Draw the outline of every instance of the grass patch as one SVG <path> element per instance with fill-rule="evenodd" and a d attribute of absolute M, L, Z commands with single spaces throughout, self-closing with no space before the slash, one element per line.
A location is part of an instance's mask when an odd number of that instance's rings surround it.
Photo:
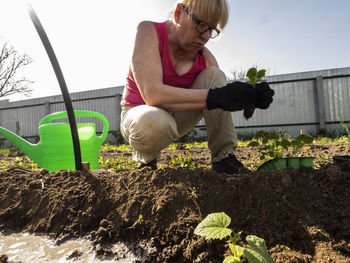
<path fill-rule="evenodd" d="M 170 145 L 166 148 L 163 150 L 173 151 L 178 149 L 179 148 L 183 149 L 200 148 L 207 148 L 208 146 L 208 142 L 206 141 L 202 142 L 198 142 L 186 143 L 174 143 Z"/>
<path fill-rule="evenodd" d="M 350 142 L 350 138 L 349 137 L 344 135 L 345 136 L 343 136 L 336 138 L 323 137 L 315 138 L 313 143 L 316 144 L 326 144 L 341 143 Z"/>
<path fill-rule="evenodd" d="M 8 156 L 10 153 L 14 148 L 0 148 L 0 156 Z"/>
<path fill-rule="evenodd" d="M 24 157 L 16 157 L 13 159 L 6 159 L 0 160 L 0 170 L 3 170 L 9 167 L 13 167 L 13 166 L 21 168 L 28 170 L 34 170 L 38 169 L 38 165 L 28 157 L 26 156 L 22 156 Z M 11 151 L 10 149 L 9 154 Z"/>
<path fill-rule="evenodd" d="M 132 151 L 132 149 L 130 145 L 126 144 L 118 144 L 120 145 L 112 144 L 105 144 L 101 146 L 100 150 L 107 151 Z"/>
<path fill-rule="evenodd" d="M 29 170 L 33 170 L 38 169 L 37 164 L 33 162 L 28 156 L 18 157 L 8 157 L 17 148 L 0 148 L 0 170 L 15 166 Z M 127 157 L 110 158 L 106 159 L 106 157 L 100 156 L 99 161 L 101 169 L 110 169 L 117 172 L 120 171 L 131 170 L 137 167 L 138 163 Z M 197 164 L 192 158 L 191 155 L 185 154 L 187 155 L 180 155 L 171 157 L 167 166 L 175 168 L 182 167 L 182 168 L 191 169 L 200 168 L 207 169 L 207 166 Z M 208 148 L 208 141 L 203 142 L 181 143 L 174 143 L 168 146 L 165 150 L 170 151 L 174 151 L 178 149 L 184 150 L 194 148 Z M 350 137 L 346 135 L 336 138 L 320 137 L 314 138 L 313 144 L 333 144 L 350 143 Z M 101 151 L 114 152 L 131 152 L 132 150 L 131 146 L 127 144 L 105 144 L 101 146 Z M 318 168 L 328 163 L 332 162 L 332 157 L 326 154 L 321 155 L 314 159 L 314 168 Z M 243 163 L 246 167 L 252 168 L 261 165 L 263 161 L 253 157 L 248 160 L 244 160 Z M 238 147 L 247 147 L 251 140 L 238 140 Z M 286 137 L 284 133 L 280 136 Z"/>
<path fill-rule="evenodd" d="M 99 158 L 100 169 L 106 169 L 106 170 L 110 169 L 116 172 L 128 170 L 131 170 L 137 167 L 138 165 L 138 163 L 132 160 L 126 159 L 122 157 L 108 159 L 104 159 L 101 155 Z"/>
<path fill-rule="evenodd" d="M 207 165 L 202 165 L 197 163 L 193 160 L 190 152 L 187 153 L 183 155 L 180 154 L 176 156 L 171 156 L 169 160 L 168 166 L 172 168 L 179 168 L 179 167 L 191 170 L 198 168 L 208 168 Z"/>

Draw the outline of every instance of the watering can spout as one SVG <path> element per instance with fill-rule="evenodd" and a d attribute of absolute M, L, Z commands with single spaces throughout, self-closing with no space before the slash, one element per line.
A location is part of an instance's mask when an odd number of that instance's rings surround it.
<path fill-rule="evenodd" d="M 39 148 L 39 144 L 33 144 L 24 139 L 12 132 L 4 128 L 0 127 L 0 134 L 8 140 L 34 161 L 37 162 L 39 158 L 38 153 L 40 153 Z"/>

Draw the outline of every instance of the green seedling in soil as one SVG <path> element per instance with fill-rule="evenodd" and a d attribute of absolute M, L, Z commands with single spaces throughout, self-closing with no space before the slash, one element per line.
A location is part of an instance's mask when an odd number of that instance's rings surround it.
<path fill-rule="evenodd" d="M 327 164 L 331 164 L 332 162 L 332 157 L 328 154 L 319 154 L 315 160 L 314 163 L 314 168 L 317 169 L 318 169 L 327 165 Z"/>
<path fill-rule="evenodd" d="M 198 198 L 197 191 L 195 187 L 190 187 L 189 190 L 189 198 L 192 199 L 196 199 Z"/>
<path fill-rule="evenodd" d="M 288 150 L 290 147 L 293 148 L 292 154 L 296 154 L 305 144 L 309 144 L 313 142 L 313 137 L 302 134 L 298 136 L 298 137 L 294 139 L 290 139 L 282 138 L 275 133 L 271 133 L 263 131 L 258 131 L 255 136 L 255 140 L 251 141 L 248 145 L 254 147 L 259 147 L 259 151 L 261 154 L 260 160 L 266 160 L 267 157 L 274 158 L 282 158 L 283 154 L 282 150 Z"/>
<path fill-rule="evenodd" d="M 195 187 L 190 187 L 187 189 L 188 197 L 188 198 L 192 200 L 196 207 L 200 216 L 201 218 L 202 216 L 201 211 L 197 201 L 198 197 L 197 191 Z"/>
<path fill-rule="evenodd" d="M 266 70 L 264 69 L 262 69 L 258 71 L 257 68 L 253 67 L 249 69 L 246 75 L 248 77 L 248 81 L 247 82 L 252 85 L 255 89 L 257 83 L 261 82 L 263 79 L 264 76 L 265 78 Z M 252 117 L 253 114 L 255 109 L 255 103 L 248 105 L 245 106 L 243 114 L 244 114 L 244 116 L 247 120 Z"/>
<path fill-rule="evenodd" d="M 232 236 L 232 229 L 227 228 L 231 222 L 231 218 L 223 212 L 220 213 L 214 213 L 210 214 L 202 221 L 198 225 L 194 230 L 194 234 L 201 236 L 207 239 L 218 239 L 222 240 L 224 238 L 229 237 L 229 247 L 233 255 L 228 256 L 224 259 L 223 263 L 240 263 L 243 256 L 251 263 L 273 263 L 273 261 L 267 250 L 265 240 L 253 235 L 248 235 L 246 238 L 248 245 L 247 247 L 241 247 L 235 243 L 240 239 L 241 231 Z"/>

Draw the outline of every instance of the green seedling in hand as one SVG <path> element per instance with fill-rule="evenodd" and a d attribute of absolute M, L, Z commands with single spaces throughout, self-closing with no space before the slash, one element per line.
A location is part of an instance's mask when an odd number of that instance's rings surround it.
<path fill-rule="evenodd" d="M 256 84 L 263 81 L 264 76 L 265 78 L 266 70 L 264 69 L 262 69 L 258 71 L 257 68 L 253 67 L 249 69 L 246 75 L 247 76 L 249 80 L 248 81 L 249 84 L 253 85 L 254 89 L 256 85 Z"/>
<path fill-rule="evenodd" d="M 248 81 L 247 82 L 252 85 L 255 89 L 257 83 L 261 82 L 265 76 L 266 72 L 265 68 L 258 71 L 257 68 L 253 67 L 249 69 L 246 75 L 248 79 Z M 247 105 L 244 109 L 244 116 L 247 120 L 252 117 L 253 114 L 255 109 L 255 105 L 253 104 L 249 104 L 251 105 Z"/>
<path fill-rule="evenodd" d="M 228 256 L 224 259 L 223 263 L 241 263 L 241 257 L 245 256 L 247 260 L 251 263 L 273 263 L 273 261 L 267 250 L 265 240 L 253 235 L 249 235 L 245 238 L 249 246 L 244 248 L 236 244 L 237 240 L 239 240 L 242 232 L 239 232 L 232 236 L 232 229 L 227 228 L 231 222 L 231 218 L 223 212 L 220 213 L 214 213 L 210 214 L 202 221 L 198 225 L 194 230 L 194 234 L 201 236 L 207 239 L 222 239 L 228 236 L 230 240 L 229 247 L 233 255 Z"/>

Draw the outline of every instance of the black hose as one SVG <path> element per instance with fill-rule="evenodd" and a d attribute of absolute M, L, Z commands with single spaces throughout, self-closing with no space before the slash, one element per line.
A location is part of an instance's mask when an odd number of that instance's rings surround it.
<path fill-rule="evenodd" d="M 29 15 L 36 29 L 45 48 L 50 60 L 56 75 L 63 97 L 68 116 L 71 132 L 73 143 L 76 170 L 82 170 L 82 165 L 80 144 L 78 134 L 76 120 L 74 113 L 72 102 L 70 98 L 64 77 L 53 49 L 43 27 L 40 21 L 33 8 L 29 2 L 27 2 Z"/>

